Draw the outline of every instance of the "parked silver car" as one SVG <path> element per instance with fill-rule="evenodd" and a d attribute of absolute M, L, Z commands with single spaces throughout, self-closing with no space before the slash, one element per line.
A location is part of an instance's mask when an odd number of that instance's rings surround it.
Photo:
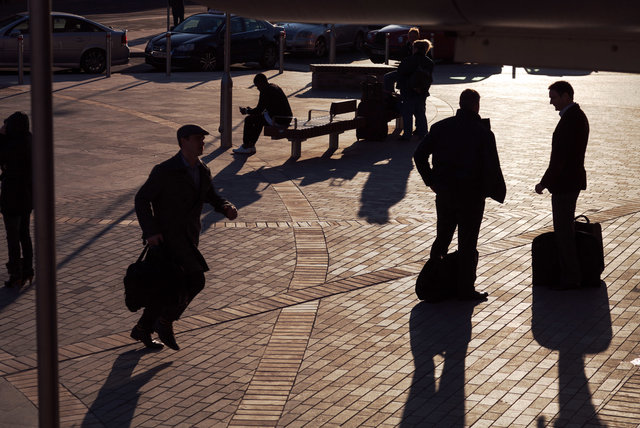
<path fill-rule="evenodd" d="M 89 73 L 102 73 L 106 67 L 106 34 L 111 32 L 112 60 L 111 65 L 127 64 L 129 60 L 129 49 L 126 30 L 116 30 L 72 13 L 52 12 L 52 30 L 53 65 L 60 67 L 80 68 Z M 23 12 L 1 20 L 0 25 L 0 67 L 18 67 L 18 35 L 24 35 L 24 66 L 29 66 L 31 55 L 29 20 L 28 13 Z"/>
<path fill-rule="evenodd" d="M 325 56 L 329 53 L 331 24 L 282 23 L 277 24 L 285 27 L 286 39 L 285 50 L 294 53 L 312 53 L 319 58 Z M 368 27 L 363 25 L 335 24 L 336 42 L 336 49 L 353 48 L 353 49 L 362 50 L 365 36 L 368 31 Z"/>

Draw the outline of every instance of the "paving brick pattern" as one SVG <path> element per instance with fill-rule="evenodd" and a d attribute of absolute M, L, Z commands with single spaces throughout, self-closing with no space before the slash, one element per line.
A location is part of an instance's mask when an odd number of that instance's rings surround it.
<path fill-rule="evenodd" d="M 304 142 L 301 160 L 288 163 L 289 145 L 260 139 L 256 156 L 236 157 L 220 149 L 216 133 L 207 139 L 204 160 L 213 171 L 215 187 L 241 209 L 238 219 L 230 222 L 208 208 L 203 214 L 202 251 L 208 262 L 207 285 L 175 326 L 181 351 L 147 352 L 127 336 L 137 317 L 124 308 L 121 283 L 124 270 L 142 250 L 132 199 L 153 166 L 178 151 L 173 132 L 180 124 L 194 122 L 214 132 L 219 120 L 220 74 L 176 73 L 169 79 L 160 74 L 115 75 L 111 78 L 57 75 L 54 90 L 56 141 L 56 210 L 61 426 L 109 427 L 316 426 L 378 427 L 383 426 L 520 427 L 539 426 L 639 426 L 638 371 L 629 361 L 639 357 L 640 195 L 637 185 L 640 156 L 633 146 L 640 132 L 633 124 L 638 115 L 639 76 L 612 73 L 568 74 L 592 127 L 586 162 L 590 188 L 581 194 L 577 211 L 602 224 L 607 267 L 602 277 L 607 287 L 562 293 L 531 287 L 530 242 L 538 234 L 551 229 L 550 198 L 532 192 L 548 161 L 550 137 L 558 118 L 547 99 L 546 87 L 559 76 L 519 69 L 514 81 L 509 70 L 475 66 L 439 66 L 427 110 L 430 124 L 454 113 L 459 91 L 470 86 L 482 93 L 481 114 L 491 118 L 509 191 L 504 205 L 488 201 L 480 237 L 477 288 L 491 293 L 489 301 L 476 306 L 454 302 L 432 305 L 418 302 L 412 289 L 435 236 L 435 201 L 414 169 L 411 157 L 417 142 L 357 142 L 353 130 L 341 135 L 339 151 L 327 157 L 324 136 Z M 36 406 L 35 284 L 19 291 L 0 288 L 0 375 Z M 326 108 L 331 101 L 360 95 L 309 91 L 309 73 L 268 74 L 290 97 L 294 112 Z M 29 110 L 29 86 L 17 86 L 8 75 L 2 76 L 0 113 L 5 117 L 15 109 Z M 251 70 L 234 73 L 234 98 L 239 106 L 255 103 Z M 234 111 L 234 146 L 241 143 L 242 117 Z M 0 246 L 0 259 L 6 259 L 6 248 Z"/>

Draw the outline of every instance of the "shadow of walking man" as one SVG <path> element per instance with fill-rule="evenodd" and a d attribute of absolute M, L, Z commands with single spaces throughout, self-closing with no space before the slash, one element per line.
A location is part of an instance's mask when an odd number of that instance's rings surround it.
<path fill-rule="evenodd" d="M 606 426 L 598 420 L 592 399 L 585 370 L 584 354 L 595 354 L 607 350 L 612 338 L 612 329 L 606 285 L 600 287 L 565 291 L 555 291 L 541 286 L 533 287 L 532 328 L 534 339 L 543 347 L 559 351 L 558 371 L 559 403 L 559 412 L 552 421 L 554 427 L 563 427 L 569 424 L 576 426 Z M 538 426 L 546 426 L 542 416 L 538 421 Z"/>
<path fill-rule="evenodd" d="M 475 304 L 471 302 L 452 301 L 435 304 L 421 302 L 412 309 L 410 320 L 410 339 L 415 367 L 414 376 L 400 426 L 404 427 L 429 426 L 465 427 L 465 360 L 472 330 L 471 318 Z"/>
<path fill-rule="evenodd" d="M 141 357 L 150 352 L 145 350 L 132 350 L 122 354 L 115 360 L 110 373 L 105 383 L 100 390 L 98 395 L 86 414 L 82 424 L 83 428 L 100 426 L 124 428 L 130 426 L 135 412 L 140 394 L 139 389 L 152 379 L 156 374 L 170 366 L 173 362 L 165 362 L 133 377 L 132 374 Z"/>

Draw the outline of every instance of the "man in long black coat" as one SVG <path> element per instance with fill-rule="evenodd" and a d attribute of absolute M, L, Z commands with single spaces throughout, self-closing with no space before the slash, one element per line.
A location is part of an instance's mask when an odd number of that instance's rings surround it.
<path fill-rule="evenodd" d="M 479 115 L 479 107 L 480 95 L 475 90 L 467 89 L 460 94 L 460 107 L 455 116 L 440 121 L 432 126 L 430 131 L 420 144 L 414 154 L 415 164 L 425 183 L 436 193 L 437 235 L 431 249 L 430 258 L 441 259 L 446 255 L 457 226 L 458 229 L 458 264 L 455 294 L 459 300 L 485 300 L 488 294 L 476 292 L 474 284 L 477 264 L 477 242 L 485 205 L 485 198 L 490 197 L 502 204 L 506 194 L 506 187 L 500 166 L 494 134 L 489 128 L 488 121 L 484 122 Z M 428 162 L 431 155 L 433 167 Z"/>
<path fill-rule="evenodd" d="M 200 217 L 204 202 L 211 204 L 215 210 L 222 213 L 229 219 L 236 219 L 238 210 L 232 204 L 217 194 L 214 189 L 210 170 L 199 159 L 204 147 L 204 137 L 208 132 L 196 125 L 185 125 L 178 130 L 177 134 L 180 150 L 175 156 L 153 168 L 148 179 L 135 196 L 135 208 L 139 223 L 143 232 L 143 239 L 152 247 L 161 248 L 166 257 L 180 270 L 182 281 L 173 286 L 179 290 L 170 290 L 170 297 L 155 299 L 153 303 L 146 306 L 143 314 L 130 336 L 151 348 L 157 348 L 158 344 L 151 339 L 151 332 L 155 330 L 162 342 L 173 349 L 179 349 L 173 333 L 172 322 L 177 320 L 190 302 L 203 289 L 205 281 L 204 274 L 208 269 L 205 259 L 198 250 L 199 236 L 201 229 Z"/>
<path fill-rule="evenodd" d="M 561 270 L 561 278 L 556 287 L 561 289 L 576 288 L 580 286 L 581 278 L 575 238 L 574 222 L 576 205 L 580 191 L 586 189 L 586 172 L 584 166 L 584 161 L 589 133 L 589 124 L 586 116 L 578 104 L 573 101 L 574 92 L 572 86 L 567 81 L 558 81 L 549 86 L 549 94 L 550 102 L 560 114 L 561 118 L 553 133 L 552 142 L 551 158 L 547 169 L 539 183 L 535 187 L 535 191 L 540 194 L 547 188 L 552 195 L 552 211 L 554 231 L 557 245 Z"/>

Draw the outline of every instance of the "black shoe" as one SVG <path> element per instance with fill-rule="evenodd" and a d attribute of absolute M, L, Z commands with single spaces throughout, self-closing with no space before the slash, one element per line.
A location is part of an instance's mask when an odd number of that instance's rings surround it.
<path fill-rule="evenodd" d="M 150 333 L 141 328 L 136 325 L 132 330 L 130 336 L 132 338 L 143 343 L 148 349 L 155 349 L 155 350 L 163 348 L 163 344 L 157 341 L 152 339 Z"/>
<path fill-rule="evenodd" d="M 23 285 L 21 276 L 17 276 L 11 275 L 9 280 L 5 282 L 5 286 L 8 287 L 20 287 Z"/>
<path fill-rule="evenodd" d="M 158 336 L 163 343 L 170 348 L 176 350 L 176 351 L 180 349 L 175 339 L 175 338 L 172 326 L 172 322 L 166 320 L 161 318 L 156 321 L 154 328 L 158 335 Z"/>
<path fill-rule="evenodd" d="M 488 293 L 484 292 L 479 292 L 474 290 L 474 291 L 467 294 L 457 296 L 457 299 L 463 301 L 484 301 L 488 300 Z"/>

